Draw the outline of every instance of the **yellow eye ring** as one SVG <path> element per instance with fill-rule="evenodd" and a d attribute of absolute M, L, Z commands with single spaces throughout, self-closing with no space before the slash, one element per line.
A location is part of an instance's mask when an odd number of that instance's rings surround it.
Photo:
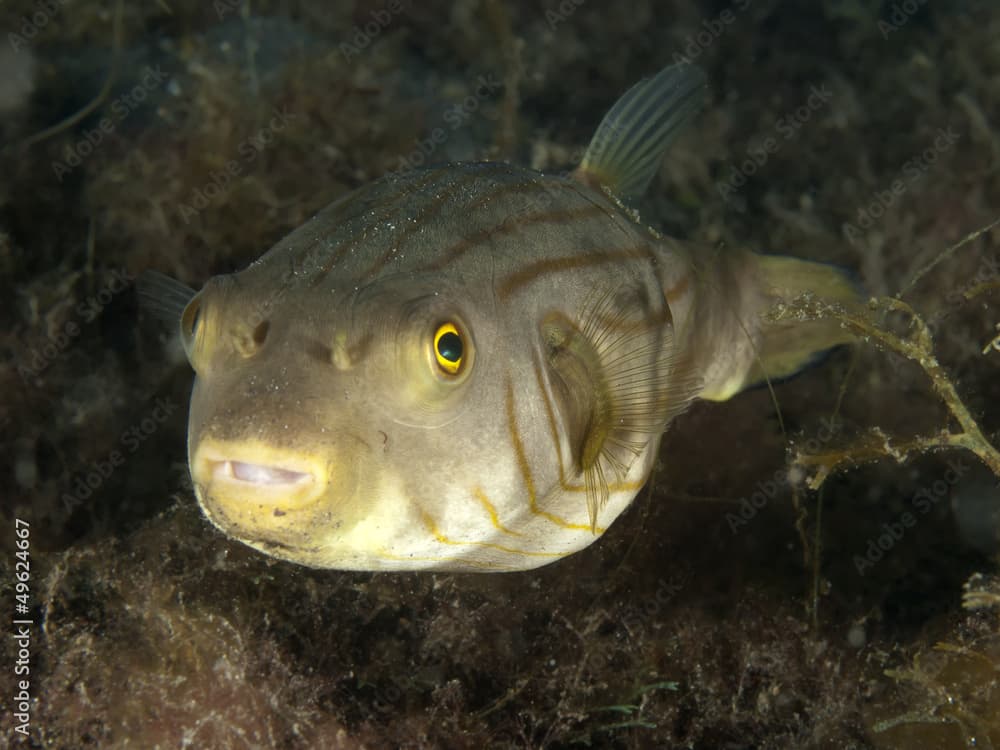
<path fill-rule="evenodd" d="M 448 322 L 438 326 L 434 336 L 433 345 L 433 351 L 436 363 L 446 374 L 455 375 L 460 371 L 464 358 L 464 344 L 463 337 L 454 324 Z"/>

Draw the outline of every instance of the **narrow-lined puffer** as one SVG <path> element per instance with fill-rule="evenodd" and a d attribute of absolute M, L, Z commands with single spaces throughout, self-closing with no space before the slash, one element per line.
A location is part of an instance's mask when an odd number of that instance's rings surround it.
<path fill-rule="evenodd" d="M 857 304 L 856 290 L 840 271 L 825 265 L 784 257 L 687 245 L 647 228 L 619 201 L 644 191 L 677 129 L 698 110 L 706 82 L 697 68 L 679 64 L 631 88 L 604 118 L 580 166 L 568 177 L 497 163 L 459 163 L 388 175 L 330 205 L 241 272 L 211 279 L 181 314 L 182 337 L 196 376 L 190 411 L 188 457 L 197 498 L 208 518 L 226 534 L 275 557 L 315 567 L 362 570 L 510 571 L 550 564 L 593 543 L 636 496 L 650 475 L 663 431 L 695 398 L 724 400 L 766 376 L 787 377 L 824 350 L 849 339 L 834 322 L 768 323 L 763 316 L 779 301 L 807 292 L 845 305 Z"/>

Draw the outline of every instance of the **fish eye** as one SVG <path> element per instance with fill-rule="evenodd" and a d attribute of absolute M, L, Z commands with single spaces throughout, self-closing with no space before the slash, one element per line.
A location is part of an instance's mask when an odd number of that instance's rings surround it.
<path fill-rule="evenodd" d="M 454 375 L 458 374 L 462 366 L 464 358 L 464 343 L 462 335 L 453 323 L 447 322 L 438 326 L 434 335 L 433 346 L 433 352 L 437 364 L 442 371 L 449 375 Z"/>

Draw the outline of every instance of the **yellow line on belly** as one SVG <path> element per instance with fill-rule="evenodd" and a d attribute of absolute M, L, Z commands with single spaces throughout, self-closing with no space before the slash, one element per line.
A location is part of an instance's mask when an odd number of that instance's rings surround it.
<path fill-rule="evenodd" d="M 502 532 L 514 536 L 521 537 L 524 535 L 509 529 L 502 524 L 499 519 L 499 515 L 495 507 L 481 488 L 477 487 L 473 489 L 473 494 L 476 498 L 484 507 L 490 517 L 491 522 L 494 528 Z"/>
<path fill-rule="evenodd" d="M 573 484 L 566 478 L 564 465 L 560 448 L 558 429 L 556 423 L 554 411 L 549 395 L 546 390 L 538 364 L 534 363 L 534 368 L 539 390 L 542 395 L 551 434 L 555 448 L 558 465 L 560 486 L 565 491 L 575 493 L 587 493 L 587 487 L 583 484 Z M 607 487 L 609 492 L 632 491 L 637 491 L 645 485 L 646 478 L 639 481 L 632 481 L 609 483 Z M 602 534 L 606 529 L 598 526 L 595 531 Z"/>
<path fill-rule="evenodd" d="M 560 558 L 569 553 L 553 553 L 522 550 L 503 546 L 488 542 L 455 540 L 442 533 L 431 515 L 421 508 L 419 509 L 421 520 L 438 542 L 449 545 L 483 547 L 521 556 L 553 558 Z"/>
<path fill-rule="evenodd" d="M 537 495 L 531 471 L 517 427 L 515 419 L 512 384 L 508 377 L 506 400 L 506 412 L 510 438 L 514 448 L 517 461 L 529 497 L 530 511 L 534 514 L 547 520 L 560 527 L 575 530 L 580 530 L 593 533 L 595 530 L 591 528 L 590 524 L 573 524 L 562 518 L 539 508 L 537 504 Z M 603 533 L 605 529 L 601 528 L 598 533 Z"/>

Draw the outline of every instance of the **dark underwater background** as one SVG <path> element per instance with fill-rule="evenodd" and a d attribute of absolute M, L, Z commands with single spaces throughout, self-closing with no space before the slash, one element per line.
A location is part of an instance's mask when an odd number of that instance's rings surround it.
<path fill-rule="evenodd" d="M 682 58 L 706 69 L 712 90 L 707 108 L 673 146 L 640 210 L 642 220 L 675 237 L 828 261 L 850 269 L 870 295 L 902 295 L 928 323 L 942 370 L 992 446 L 1000 445 L 1000 351 L 991 346 L 1000 323 L 1000 227 L 947 251 L 1000 216 L 1000 5 L 990 0 L 642 1 L 274 2 L 12 0 L 0 6 L 0 504 L 2 520 L 1 602 L 29 625 L 27 673 L 17 638 L 2 640 L 0 745 L 52 748 L 1000 748 L 1000 491 L 997 477 L 967 449 L 916 450 L 899 463 L 892 446 L 959 427 L 922 367 L 868 341 L 844 348 L 773 391 L 759 388 L 721 404 L 700 403 L 671 425 L 652 487 L 590 548 L 546 569 L 506 575 L 371 574 L 315 571 L 271 560 L 221 536 L 198 511 L 185 470 L 186 411 L 192 376 L 172 332 L 139 311 L 134 278 L 152 268 L 197 287 L 212 275 L 239 270 L 328 202 L 389 171 L 449 160 L 505 159 L 552 171 L 574 166 L 604 112 L 632 83 Z M 862 464 L 834 472 L 819 491 L 809 490 L 793 457 L 849 447 L 882 432 Z M 30 727 L 17 718 L 19 680 L 29 680 Z M 902 316 L 882 321 L 899 334 L 907 329 Z M 29 545 L 30 575 L 17 586 Z"/>

